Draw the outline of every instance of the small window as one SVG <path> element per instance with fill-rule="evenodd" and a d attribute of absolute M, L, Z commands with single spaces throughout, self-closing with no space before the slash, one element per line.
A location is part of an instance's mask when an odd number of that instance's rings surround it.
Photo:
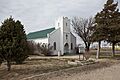
<path fill-rule="evenodd" d="M 66 25 L 67 27 L 67 22 Z"/>
<path fill-rule="evenodd" d="M 71 50 L 73 50 L 73 44 L 71 42 Z"/>
<path fill-rule="evenodd" d="M 68 35 L 66 33 L 66 39 L 68 39 Z"/>
<path fill-rule="evenodd" d="M 56 50 L 56 42 L 54 42 L 54 50 Z"/>

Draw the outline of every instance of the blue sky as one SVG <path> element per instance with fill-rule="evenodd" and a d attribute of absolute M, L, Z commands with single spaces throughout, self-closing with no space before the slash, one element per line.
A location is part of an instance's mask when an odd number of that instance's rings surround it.
<path fill-rule="evenodd" d="M 19 19 L 25 26 L 26 33 L 37 31 L 51 27 L 54 27 L 55 19 L 56 19 L 61 16 L 67 16 L 71 18 L 74 16 L 79 16 L 84 18 L 88 17 L 93 16 L 102 9 L 104 4 L 107 1 L 105 0 L 0 0 L 0 22 L 1 22 L 6 18 L 8 18 L 11 14 L 16 20 Z M 118 1 L 120 2 L 120 0 L 115 0 Z M 120 6 L 119 7 L 120 9 Z"/>

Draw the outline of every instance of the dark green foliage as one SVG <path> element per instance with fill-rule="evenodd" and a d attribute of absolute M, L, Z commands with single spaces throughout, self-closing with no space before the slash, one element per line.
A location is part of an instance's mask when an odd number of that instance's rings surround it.
<path fill-rule="evenodd" d="M 0 67 L 2 63 L 2 62 L 1 58 L 0 61 Z"/>
<path fill-rule="evenodd" d="M 15 38 L 11 36 L 13 36 L 15 21 L 11 18 L 8 19 L 3 22 L 5 23 L 2 23 L 2 25 L 0 29 L 0 54 L 3 60 L 7 61 L 8 71 L 10 70 L 11 65 L 11 61 L 13 61 L 13 55 L 14 57 L 12 50 L 13 52 L 13 47 L 15 44 L 14 45 Z"/>
<path fill-rule="evenodd" d="M 99 13 L 97 13 L 97 16 L 96 14 L 95 19 L 96 25 L 94 29 L 96 31 L 93 35 L 93 40 L 99 41 L 104 40 L 108 41 L 108 42 L 112 43 L 113 47 L 113 54 L 115 53 L 114 51 L 114 47 L 116 43 L 120 42 L 120 13 L 118 8 L 117 10 L 118 3 L 114 3 L 114 0 L 108 0 L 104 6 L 103 10 Z"/>
<path fill-rule="evenodd" d="M 22 25 L 20 21 L 13 21 L 15 20 L 11 17 L 7 19 L 2 23 L 0 30 L 0 56 L 2 60 L 7 61 L 8 70 L 10 70 L 12 60 L 13 61 L 15 61 L 17 63 L 22 63 L 28 56 L 28 52 L 27 54 L 28 50 L 27 41 L 26 36 L 23 25 Z"/>
<path fill-rule="evenodd" d="M 15 36 L 14 34 L 15 39 L 15 43 L 13 52 L 14 52 L 15 57 L 14 60 L 17 64 L 21 64 L 28 56 L 29 52 L 28 50 L 29 48 L 27 44 L 27 40 L 26 35 L 24 29 L 24 28 L 20 21 L 16 21 L 15 28 L 15 32 L 14 30 L 15 34 L 14 32 Z"/>

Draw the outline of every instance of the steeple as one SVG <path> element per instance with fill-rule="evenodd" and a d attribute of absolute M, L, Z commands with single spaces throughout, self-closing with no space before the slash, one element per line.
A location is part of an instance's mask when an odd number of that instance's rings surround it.
<path fill-rule="evenodd" d="M 69 17 L 59 17 L 56 21 L 55 26 L 56 24 L 55 28 L 57 29 L 61 27 L 62 31 L 65 32 L 69 33 L 70 31 L 70 19 L 67 18 Z"/>

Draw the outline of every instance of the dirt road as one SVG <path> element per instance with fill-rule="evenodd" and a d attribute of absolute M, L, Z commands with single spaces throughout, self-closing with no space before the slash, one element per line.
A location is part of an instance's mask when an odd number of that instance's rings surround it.
<path fill-rule="evenodd" d="M 66 71 L 60 71 L 56 73 L 54 73 L 44 74 L 40 76 L 40 75 L 35 77 L 35 76 L 32 78 L 24 79 L 27 80 L 120 80 L 120 63 L 119 63 L 109 66 L 109 64 L 105 63 L 106 64 L 101 63 L 103 64 L 97 64 L 86 66 L 70 69 Z"/>
<path fill-rule="evenodd" d="M 99 69 L 87 72 L 80 73 L 69 75 L 62 76 L 58 77 L 60 76 L 56 77 L 53 77 L 48 80 L 120 80 L 120 64 L 119 64 L 106 68 Z"/>

